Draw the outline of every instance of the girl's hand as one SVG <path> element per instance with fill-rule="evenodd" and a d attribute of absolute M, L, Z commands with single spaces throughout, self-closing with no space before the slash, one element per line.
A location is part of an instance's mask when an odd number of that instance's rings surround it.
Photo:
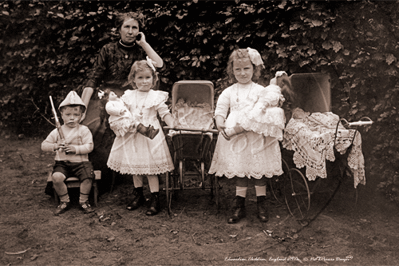
<path fill-rule="evenodd" d="M 226 127 L 225 126 L 224 118 L 221 116 L 217 116 L 216 115 L 215 120 L 216 127 L 219 132 L 223 132 Z"/>
<path fill-rule="evenodd" d="M 167 114 L 164 118 L 164 120 L 168 127 L 173 128 L 174 128 L 175 121 L 174 120 L 174 119 L 171 114 Z"/>

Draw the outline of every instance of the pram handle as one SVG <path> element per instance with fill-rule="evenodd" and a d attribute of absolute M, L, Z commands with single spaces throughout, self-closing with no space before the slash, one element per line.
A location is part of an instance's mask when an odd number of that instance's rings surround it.
<path fill-rule="evenodd" d="M 166 126 L 162 128 L 165 130 L 169 130 L 182 131 L 190 131 L 194 132 L 209 133 L 217 134 L 220 132 L 217 130 L 213 129 L 205 130 L 197 129 L 181 128 L 177 128 Z"/>
<path fill-rule="evenodd" d="M 340 122 L 345 126 L 351 127 L 352 126 L 360 126 L 369 125 L 373 124 L 373 121 L 368 117 L 363 117 L 358 121 L 352 122 L 348 122 L 345 118 L 341 118 Z"/>

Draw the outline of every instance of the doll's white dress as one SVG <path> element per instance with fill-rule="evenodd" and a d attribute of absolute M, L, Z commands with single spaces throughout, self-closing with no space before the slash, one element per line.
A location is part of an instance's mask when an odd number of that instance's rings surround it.
<path fill-rule="evenodd" d="M 264 176 L 271 178 L 276 175 L 280 175 L 283 173 L 280 146 L 278 140 L 274 137 L 266 136 L 250 131 L 245 132 L 231 137 L 230 141 L 226 140 L 223 136 L 219 134 L 212 160 L 209 173 L 218 176 L 225 176 L 232 179 L 234 176 L 260 179 Z M 239 84 L 235 84 L 225 89 L 219 97 L 215 111 L 215 116 L 219 115 L 226 118 L 225 125 L 227 128 L 235 126 L 239 120 L 242 113 L 243 109 L 257 101 L 259 93 L 264 87 L 255 83 L 245 85 Z"/>
<path fill-rule="evenodd" d="M 118 99 L 110 101 L 109 100 L 105 106 L 106 112 L 110 115 L 109 120 L 110 127 L 118 137 L 124 136 L 130 130 L 133 134 L 136 130 L 136 124 L 134 120 L 132 115 L 125 105 L 125 104 L 122 100 L 118 98 Z"/>
<path fill-rule="evenodd" d="M 247 131 L 253 131 L 259 134 L 266 136 L 274 137 L 281 141 L 283 140 L 283 131 L 285 124 L 285 119 L 284 110 L 278 106 L 285 100 L 278 85 L 270 85 L 259 90 L 256 101 L 254 102 L 249 101 L 245 107 L 243 108 L 240 116 L 237 122 Z"/>
<path fill-rule="evenodd" d="M 153 125 L 155 129 L 161 129 L 153 140 L 138 133 L 127 132 L 124 136 L 115 138 L 109 157 L 107 164 L 109 168 L 122 174 L 143 175 L 154 175 L 167 172 L 173 170 L 174 166 L 166 140 L 157 116 L 158 113 L 162 120 L 166 115 L 170 113 L 166 104 L 168 97 L 168 92 L 150 90 L 149 92 L 142 92 L 135 90 L 127 90 L 121 98 L 126 104 L 136 122 L 141 123 L 145 126 Z"/>

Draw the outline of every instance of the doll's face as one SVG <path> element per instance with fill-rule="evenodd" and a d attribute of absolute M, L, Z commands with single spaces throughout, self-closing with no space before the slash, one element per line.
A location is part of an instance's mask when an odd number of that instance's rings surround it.
<path fill-rule="evenodd" d="M 109 94 L 109 99 L 110 101 L 114 101 L 117 100 L 118 97 L 112 90 Z"/>
<path fill-rule="evenodd" d="M 253 65 L 250 59 L 248 58 L 241 58 L 233 61 L 233 73 L 239 84 L 247 84 L 251 82 L 254 71 Z"/>

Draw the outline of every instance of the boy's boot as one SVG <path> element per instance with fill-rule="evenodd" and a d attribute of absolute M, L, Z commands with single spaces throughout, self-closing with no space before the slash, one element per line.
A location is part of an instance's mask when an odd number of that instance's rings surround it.
<path fill-rule="evenodd" d="M 268 216 L 268 210 L 266 204 L 266 196 L 258 196 L 257 199 L 257 205 L 258 217 L 260 221 L 265 223 L 268 222 L 269 217 Z"/>
<path fill-rule="evenodd" d="M 143 135 L 151 139 L 152 139 L 158 134 L 159 130 L 160 129 L 155 129 L 152 125 L 147 127 L 140 123 L 137 127 L 137 131 Z"/>
<path fill-rule="evenodd" d="M 61 214 L 70 209 L 71 205 L 71 203 L 69 202 L 60 202 L 60 203 L 57 207 L 54 213 L 55 216 L 57 216 Z"/>
<path fill-rule="evenodd" d="M 160 205 L 159 196 L 159 192 L 154 192 L 156 193 L 151 193 L 151 196 L 150 205 L 146 213 L 146 215 L 150 216 L 155 215 L 160 211 Z"/>
<path fill-rule="evenodd" d="M 238 196 L 236 196 L 235 199 L 235 205 L 233 208 L 233 215 L 228 219 L 228 223 L 231 224 L 239 222 L 240 219 L 245 217 L 246 216 L 245 209 L 245 198 Z"/>
<path fill-rule="evenodd" d="M 134 210 L 141 206 L 145 203 L 145 198 L 143 192 L 143 187 L 137 187 L 139 188 L 135 188 L 133 194 L 134 196 L 132 202 L 127 205 L 127 209 L 130 210 Z"/>
<path fill-rule="evenodd" d="M 226 140 L 230 140 L 232 136 L 240 134 L 244 132 L 245 131 L 241 126 L 237 125 L 231 128 L 227 128 L 222 131 L 223 138 L 224 136 Z"/>

